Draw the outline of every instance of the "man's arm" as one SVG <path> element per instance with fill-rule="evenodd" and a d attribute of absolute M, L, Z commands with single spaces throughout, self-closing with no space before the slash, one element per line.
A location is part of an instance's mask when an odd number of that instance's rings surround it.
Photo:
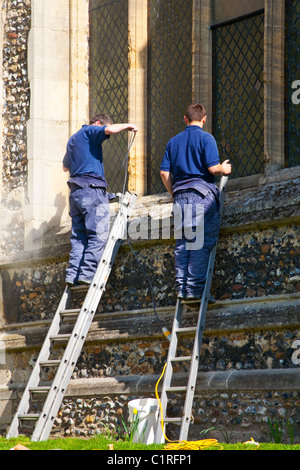
<path fill-rule="evenodd" d="M 161 178 L 165 187 L 172 197 L 173 197 L 173 191 L 172 184 L 171 173 L 166 171 L 162 171 L 161 169 L 160 174 Z"/>
<path fill-rule="evenodd" d="M 138 130 L 137 126 L 134 124 L 124 123 L 126 124 L 116 124 L 108 125 L 105 129 L 105 134 L 108 135 L 116 134 L 123 131 L 127 130 L 131 130 L 135 132 L 139 131 Z"/>
<path fill-rule="evenodd" d="M 220 175 L 228 175 L 230 174 L 232 170 L 232 166 L 229 162 L 229 160 L 225 160 L 222 164 L 219 164 L 208 168 L 209 172 L 213 175 L 215 176 Z"/>

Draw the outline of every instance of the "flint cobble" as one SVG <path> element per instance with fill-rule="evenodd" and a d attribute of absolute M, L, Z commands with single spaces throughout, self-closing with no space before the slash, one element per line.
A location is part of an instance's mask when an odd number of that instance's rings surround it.
<path fill-rule="evenodd" d="M 291 436 L 288 430 L 288 424 L 292 427 L 295 441 L 299 438 L 300 412 L 300 392 L 283 392 L 269 391 L 264 394 L 250 391 L 246 393 L 236 392 L 219 391 L 211 393 L 196 394 L 194 398 L 193 412 L 194 422 L 190 428 L 189 439 L 199 439 L 204 438 L 202 433 L 206 431 L 205 438 L 216 438 L 221 442 L 232 442 L 249 440 L 251 436 L 262 442 L 270 442 L 268 419 L 272 422 L 280 425 L 283 429 L 283 442 L 289 442 Z M 73 399 L 69 398 L 64 400 L 52 431 L 53 435 L 85 437 L 105 433 L 126 438 L 126 430 L 122 421 L 128 427 L 128 405 L 129 401 L 140 397 L 125 394 L 101 397 Z M 169 399 L 168 416 L 178 416 L 182 413 L 183 401 L 182 396 L 176 394 Z M 171 425 L 167 427 L 167 436 L 171 439 L 178 440 L 178 428 Z"/>
<path fill-rule="evenodd" d="M 299 251 L 299 239 L 297 235 L 297 226 L 287 226 L 265 230 L 221 236 L 219 243 L 212 289 L 213 295 L 219 300 L 247 298 L 296 293 L 300 291 Z M 143 273 L 130 250 L 122 249 L 118 256 L 97 312 L 108 312 L 133 310 L 153 307 L 152 291 L 144 273 L 151 278 L 156 306 L 160 307 L 171 306 L 176 303 L 176 293 L 174 287 L 175 274 L 173 249 L 175 245 L 171 242 L 167 244 L 136 248 L 137 256 L 143 267 Z M 8 322 L 16 321 L 21 322 L 52 318 L 64 287 L 66 261 L 49 264 L 2 271 L 4 290 L 4 302 L 9 301 L 5 314 Z M 14 319 L 9 319 L 14 311 Z"/>

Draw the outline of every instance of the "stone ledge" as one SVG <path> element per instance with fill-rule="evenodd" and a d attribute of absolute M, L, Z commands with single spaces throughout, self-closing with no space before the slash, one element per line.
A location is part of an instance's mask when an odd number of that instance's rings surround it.
<path fill-rule="evenodd" d="M 270 370 L 262 370 L 240 371 L 235 370 L 223 372 L 212 372 L 198 373 L 196 391 L 221 390 L 300 390 L 300 379 L 299 368 L 282 370 L 278 369 Z M 156 384 L 159 378 L 158 374 L 149 376 L 131 376 L 119 378 L 91 379 L 85 379 L 75 380 L 70 383 L 67 392 L 66 396 L 86 396 L 99 394 L 100 389 L 102 394 L 113 393 L 137 393 L 137 394 L 154 392 Z M 173 374 L 174 386 L 186 385 L 187 381 L 187 374 Z M 158 389 L 161 390 L 161 383 Z"/>
<path fill-rule="evenodd" d="M 287 294 L 274 296 L 221 301 L 209 307 L 206 322 L 205 335 L 214 335 L 240 331 L 244 332 L 274 329 L 294 329 L 299 328 L 300 322 L 299 314 L 300 304 L 300 294 Z M 94 343 L 129 341 L 145 338 L 163 338 L 160 325 L 155 320 L 153 309 L 138 310 L 96 314 L 92 324 L 85 344 Z M 40 348 L 50 326 L 50 320 L 45 321 L 8 325 L 0 329 L 1 339 L 5 345 L 7 352 L 12 351 Z M 174 318 L 175 306 L 157 308 L 158 314 L 164 326 L 171 328 Z M 198 308 L 189 307 L 183 317 L 182 326 L 190 326 L 195 324 L 198 314 Z M 63 330 L 68 333 L 71 329 L 71 324 L 66 324 Z"/>
<path fill-rule="evenodd" d="M 281 171 L 277 177 L 269 178 L 261 176 L 254 187 L 236 188 L 234 180 L 229 181 L 226 195 L 222 225 L 222 231 L 241 231 L 286 224 L 300 223 L 300 196 L 298 190 L 300 175 L 300 169 L 296 168 L 294 174 L 289 171 L 285 174 Z M 170 224 L 172 229 L 172 210 L 173 206 L 171 198 L 167 192 L 138 198 L 136 208 L 130 220 L 137 224 L 148 227 L 150 216 L 162 220 L 171 219 Z M 60 230 L 56 229 L 48 232 L 44 238 L 44 247 L 51 247 L 70 234 L 70 219 Z M 118 204 L 114 202 L 111 206 L 111 218 L 113 219 L 118 209 Z M 158 240 L 146 240 L 154 243 Z M 67 243 L 66 237 L 63 243 Z"/>
<path fill-rule="evenodd" d="M 300 390 L 300 378 L 299 367 L 292 369 L 275 369 L 240 371 L 235 370 L 206 372 L 199 372 L 197 378 L 196 393 L 214 390 L 239 390 L 237 391 L 248 390 L 256 391 L 265 390 Z M 159 379 L 160 375 L 144 375 L 140 376 L 133 375 L 129 376 L 102 378 L 80 379 L 71 380 L 66 393 L 66 397 L 84 397 L 100 395 L 119 394 L 147 394 L 155 392 L 155 386 Z M 0 386 L 0 400 L 11 398 L 17 393 L 22 392 L 25 386 L 24 384 L 13 384 L 9 386 Z M 186 385 L 188 376 L 187 374 L 173 374 L 173 386 Z M 158 388 L 160 393 L 162 380 Z"/>

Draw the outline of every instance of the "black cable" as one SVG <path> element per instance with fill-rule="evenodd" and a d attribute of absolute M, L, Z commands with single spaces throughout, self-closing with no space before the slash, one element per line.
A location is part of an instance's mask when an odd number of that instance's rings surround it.
<path fill-rule="evenodd" d="M 135 258 L 140 269 L 144 275 L 150 287 L 152 299 L 154 313 L 157 321 L 162 327 L 162 322 L 157 314 L 156 305 L 154 290 L 152 282 L 150 278 L 146 272 L 142 264 L 139 260 L 137 255 L 128 237 L 127 236 L 127 241 L 130 248 Z M 128 167 L 129 153 L 134 141 L 135 137 L 135 133 L 136 132 L 132 131 L 128 147 L 128 151 L 124 158 L 122 164 L 122 168 L 125 164 L 125 173 L 124 180 L 122 197 L 124 197 L 127 179 L 128 173 Z M 162 328 L 165 336 L 169 339 L 170 332 L 166 328 Z"/>
<path fill-rule="evenodd" d="M 125 171 L 123 187 L 122 195 L 126 194 L 125 193 L 126 186 L 128 174 L 128 167 L 129 155 L 130 151 L 135 139 L 135 134 L 137 134 L 133 131 L 132 130 L 127 152 L 127 153 L 124 158 L 121 166 L 122 168 L 125 164 Z"/>

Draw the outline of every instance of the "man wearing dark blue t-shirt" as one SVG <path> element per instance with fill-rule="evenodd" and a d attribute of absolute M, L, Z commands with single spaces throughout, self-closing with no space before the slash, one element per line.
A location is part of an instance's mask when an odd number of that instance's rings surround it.
<path fill-rule="evenodd" d="M 90 284 L 93 278 L 108 238 L 109 228 L 109 195 L 107 191 L 108 186 L 105 177 L 102 150 L 102 143 L 112 135 L 127 130 L 137 131 L 137 127 L 132 124 L 113 124 L 111 119 L 106 114 L 99 114 L 92 118 L 89 125 L 85 125 L 69 139 L 65 156 L 63 160 L 63 171 L 69 171 L 70 175 L 68 182 L 70 190 L 70 215 L 72 219 L 71 249 L 69 265 L 66 272 L 66 281 L 67 285 L 84 284 Z"/>
<path fill-rule="evenodd" d="M 160 169 L 161 177 L 166 188 L 174 199 L 174 219 L 182 221 L 182 229 L 180 226 L 180 236 L 176 237 L 175 257 L 176 289 L 179 298 L 200 299 L 204 289 L 210 251 L 217 242 L 220 224 L 219 207 L 219 191 L 215 183 L 215 175 L 229 175 L 231 171 L 231 166 L 228 159 L 220 165 L 218 149 L 214 137 L 203 130 L 206 119 L 206 112 L 202 104 L 192 104 L 187 108 L 184 119 L 187 126 L 184 131 L 172 138 L 167 145 Z M 203 239 L 200 246 L 196 239 L 192 240 L 190 234 L 197 234 L 197 227 L 203 226 Z M 178 234 L 178 227 L 174 227 L 177 234 Z M 186 230 L 188 226 L 190 230 Z"/>

